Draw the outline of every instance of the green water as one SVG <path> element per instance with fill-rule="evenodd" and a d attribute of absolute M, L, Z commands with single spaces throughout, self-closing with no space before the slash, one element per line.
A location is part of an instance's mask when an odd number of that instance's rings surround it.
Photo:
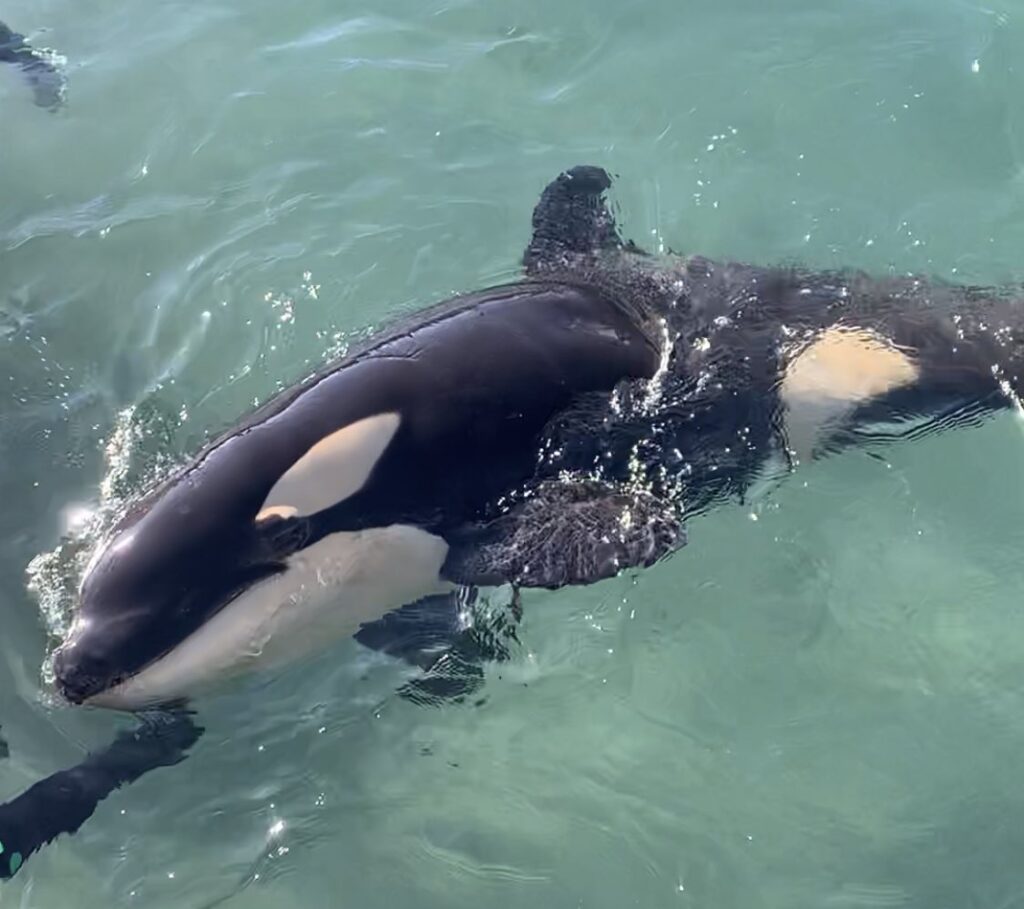
<path fill-rule="evenodd" d="M 1024 278 L 1024 4 L 940 0 L 725 0 L 694 2 L 392 0 L 326 3 L 7 0 L 0 17 L 68 57 L 68 108 L 54 116 L 38 109 L 15 72 L 0 67 L 0 721 L 12 753 L 0 766 L 0 799 L 106 742 L 118 718 L 53 706 L 40 679 L 48 626 L 61 620 L 59 597 L 48 619 L 26 588 L 26 565 L 99 501 L 102 481 L 127 489 L 162 460 L 178 458 L 381 317 L 515 274 L 537 193 L 562 168 L 587 161 L 614 170 L 624 231 L 645 245 L 767 263 L 796 260 L 991 282 Z M 652 571 L 585 589 L 527 596 L 521 647 L 510 665 L 490 669 L 483 704 L 426 709 L 392 697 L 400 673 L 350 644 L 279 677 L 251 679 L 201 705 L 208 732 L 189 761 L 110 797 L 81 832 L 46 849 L 0 890 L 0 905 L 28 907 L 676 907 L 1010 907 L 1024 905 L 1021 755 L 1024 750 L 1024 486 L 1024 433 L 1012 414 L 975 430 L 892 448 L 881 461 L 856 452 L 802 470 L 785 485 L 693 523 L 687 549 Z M 145 430 L 107 465 L 101 446 L 134 418 Z"/>

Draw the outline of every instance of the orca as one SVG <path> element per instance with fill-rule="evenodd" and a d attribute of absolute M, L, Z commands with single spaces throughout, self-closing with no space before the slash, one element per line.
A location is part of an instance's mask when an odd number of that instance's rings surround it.
<path fill-rule="evenodd" d="M 132 710 L 189 698 L 203 684 L 248 667 L 292 659 L 409 603 L 478 580 L 461 565 L 463 550 L 474 546 L 467 529 L 481 526 L 510 540 L 526 522 L 535 530 L 537 500 L 554 505 L 558 482 L 530 485 L 543 428 L 578 395 L 611 390 L 621 379 L 651 377 L 659 360 L 656 338 L 645 317 L 593 288 L 549 281 L 527 281 L 457 298 L 397 326 L 273 400 L 206 447 L 191 463 L 130 509 L 85 573 L 75 625 L 53 662 L 59 688 L 70 702 Z M 626 533 L 618 521 L 623 492 L 597 486 L 574 506 L 610 541 L 601 550 L 564 558 L 567 572 L 586 581 L 657 555 L 664 528 L 650 524 Z M 554 514 L 542 520 L 552 546 L 569 545 L 569 531 Z M 531 494 L 520 507 L 502 514 L 501 503 L 521 489 Z"/>
<path fill-rule="evenodd" d="M 72 769 L 45 779 L 0 809 L 0 874 L 9 876 L 44 842 L 77 829 L 109 792 L 155 768 L 178 762 L 201 734 L 189 704 L 199 693 L 240 671 L 282 663 L 369 628 L 395 628 L 411 604 L 443 601 L 456 591 L 503 584 L 519 589 L 588 584 L 652 565 L 681 549 L 693 517 L 738 494 L 780 463 L 784 472 L 845 447 L 970 424 L 1016 400 L 1024 320 L 1010 292 L 848 272 L 825 273 L 715 261 L 694 255 L 651 255 L 621 235 L 606 201 L 612 178 L 599 167 L 577 166 L 549 183 L 536 207 L 521 280 L 456 297 L 400 320 L 248 415 L 129 507 L 84 572 L 76 620 L 53 662 L 58 687 L 69 702 L 136 712 L 143 724 Z M 913 427 L 905 433 L 872 431 L 879 425 Z"/>
<path fill-rule="evenodd" d="M 37 106 L 53 111 L 57 110 L 65 102 L 66 84 L 64 76 L 56 64 L 57 56 L 51 51 L 34 49 L 23 36 L 13 31 L 4 23 L 0 21 L 0 62 L 12 64 L 19 68 L 32 88 L 35 102 Z"/>

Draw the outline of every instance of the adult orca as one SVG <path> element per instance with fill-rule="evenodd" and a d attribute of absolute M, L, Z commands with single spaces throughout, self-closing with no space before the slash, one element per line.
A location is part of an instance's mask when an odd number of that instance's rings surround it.
<path fill-rule="evenodd" d="M 765 471 L 879 436 L 868 429 L 881 422 L 913 424 L 912 433 L 968 423 L 1011 402 L 1018 386 L 1022 309 L 1000 290 L 716 262 L 696 256 L 652 256 L 621 238 L 605 198 L 611 180 L 601 168 L 580 166 L 558 176 L 536 206 L 522 281 L 454 298 L 403 320 L 255 411 L 130 507 L 85 571 L 76 620 L 54 663 L 58 686 L 70 702 L 143 712 L 142 727 L 0 807 L 0 874 L 13 875 L 28 854 L 62 832 L 73 832 L 113 788 L 181 758 L 201 732 L 183 706 L 198 690 L 233 672 L 289 659 L 396 615 L 394 609 L 459 588 L 511 583 L 516 589 L 586 584 L 653 563 L 681 547 L 688 518 L 745 489 Z"/>
<path fill-rule="evenodd" d="M 64 101 L 66 88 L 64 76 L 55 64 L 55 56 L 52 52 L 38 50 L 32 47 L 23 36 L 13 31 L 4 23 L 0 21 L 0 62 L 16 65 L 22 72 L 32 88 L 35 102 L 39 106 L 52 111 L 58 109 Z"/>

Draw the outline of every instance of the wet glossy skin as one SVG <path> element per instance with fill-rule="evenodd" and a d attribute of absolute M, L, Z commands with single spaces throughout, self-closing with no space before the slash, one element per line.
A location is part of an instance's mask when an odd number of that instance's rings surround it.
<path fill-rule="evenodd" d="M 175 647 L 218 611 L 257 582 L 283 570 L 286 556 L 334 533 L 405 523 L 440 535 L 483 516 L 533 472 L 540 435 L 547 422 L 581 393 L 611 390 L 619 380 L 652 375 L 658 356 L 652 339 L 614 303 L 596 291 L 549 283 L 529 283 L 477 293 L 431 310 L 266 405 L 203 452 L 196 461 L 133 509 L 85 577 L 76 627 L 54 662 L 59 686 L 68 699 L 77 703 L 123 680 Z M 339 429 L 382 412 L 401 416 L 399 428 L 362 488 L 342 502 L 324 502 L 322 509 L 308 516 L 255 520 L 276 481 L 313 445 Z"/>

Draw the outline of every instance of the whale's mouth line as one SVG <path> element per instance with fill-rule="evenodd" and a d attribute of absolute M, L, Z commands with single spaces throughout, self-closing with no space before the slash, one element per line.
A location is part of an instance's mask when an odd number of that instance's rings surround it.
<path fill-rule="evenodd" d="M 131 678 L 131 674 L 119 674 L 107 683 L 101 688 L 89 694 L 82 696 L 77 696 L 70 694 L 66 691 L 62 691 L 62 696 L 67 702 L 73 706 L 83 706 L 88 705 L 93 698 L 101 695 L 115 688 Z"/>

